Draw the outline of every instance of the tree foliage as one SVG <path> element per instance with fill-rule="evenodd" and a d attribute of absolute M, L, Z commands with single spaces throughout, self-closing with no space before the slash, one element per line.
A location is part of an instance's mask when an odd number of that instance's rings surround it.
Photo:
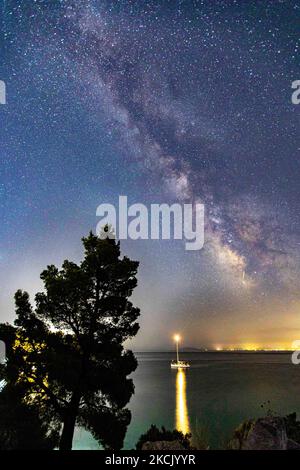
<path fill-rule="evenodd" d="M 44 285 L 44 291 L 36 294 L 34 309 L 30 302 L 28 293 L 20 290 L 15 293 L 16 313 L 14 335 L 7 363 L 2 369 L 2 375 L 8 387 L 19 390 L 23 403 L 39 411 L 39 418 L 44 419 L 56 430 L 58 422 L 62 424 L 62 429 L 59 447 L 64 450 L 71 449 L 75 425 L 80 425 L 91 431 L 95 438 L 106 448 L 121 449 L 127 427 L 130 421 L 130 412 L 125 408 L 134 391 L 133 381 L 128 376 L 135 370 L 137 363 L 132 352 L 124 349 L 123 342 L 137 334 L 139 326 L 136 320 L 141 312 L 128 300 L 137 284 L 138 262 L 120 256 L 120 245 L 113 239 L 101 239 L 91 233 L 83 239 L 84 253 L 83 261 L 79 264 L 65 260 L 60 270 L 52 264 L 40 274 Z"/>

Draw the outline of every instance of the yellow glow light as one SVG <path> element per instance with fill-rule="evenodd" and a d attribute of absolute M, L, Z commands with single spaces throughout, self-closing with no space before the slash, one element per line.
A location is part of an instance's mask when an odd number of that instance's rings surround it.
<path fill-rule="evenodd" d="M 179 368 L 177 372 L 176 381 L 176 429 L 184 433 L 185 434 L 190 432 L 190 428 L 189 421 L 187 404 L 186 395 L 186 378 L 185 371 Z"/>
<path fill-rule="evenodd" d="M 181 338 L 180 337 L 177 333 L 175 336 L 174 334 L 174 340 L 177 342 L 179 342 Z"/>

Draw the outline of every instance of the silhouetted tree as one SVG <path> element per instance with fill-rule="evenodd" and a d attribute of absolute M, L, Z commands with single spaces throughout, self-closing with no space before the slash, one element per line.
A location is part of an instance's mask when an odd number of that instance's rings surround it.
<path fill-rule="evenodd" d="M 101 239 L 90 233 L 88 237 L 83 239 L 84 251 L 84 259 L 79 265 L 65 260 L 60 270 L 52 265 L 42 272 L 41 277 L 44 284 L 44 292 L 37 294 L 35 298 L 35 308 L 31 307 L 27 292 L 18 291 L 15 296 L 17 318 L 15 322 L 16 331 L 11 354 L 5 367 L 4 374 L 8 386 L 21 387 L 24 403 L 31 404 L 53 423 L 62 422 L 62 430 L 59 447 L 62 451 L 71 449 L 76 423 L 85 427 L 100 441 L 105 448 L 121 448 L 127 427 L 130 421 L 130 412 L 125 407 L 134 391 L 133 381 L 126 377 L 135 370 L 137 363 L 132 352 L 124 350 L 123 343 L 137 333 L 139 327 L 136 321 L 140 311 L 128 300 L 137 284 L 136 276 L 139 262 L 132 261 L 126 257 L 120 258 L 120 245 L 113 239 Z"/>
<path fill-rule="evenodd" d="M 58 445 L 59 437 L 60 421 L 54 421 L 52 415 L 45 413 L 45 409 L 41 409 L 30 402 L 26 403 L 23 399 L 27 387 L 24 388 L 23 382 L 17 379 L 18 375 L 18 363 L 15 356 L 15 346 L 18 329 L 8 324 L 0 324 L 0 339 L 5 342 L 7 349 L 8 364 L 0 364 L 0 450 L 47 450 L 52 449 Z"/>
<path fill-rule="evenodd" d="M 47 420 L 45 415 L 41 417 L 39 409 L 33 405 L 25 404 L 22 400 L 22 395 L 17 387 L 5 386 L 0 394 L 0 450 L 52 450 L 58 444 L 59 436 L 59 426 L 54 424 L 51 418 Z"/>

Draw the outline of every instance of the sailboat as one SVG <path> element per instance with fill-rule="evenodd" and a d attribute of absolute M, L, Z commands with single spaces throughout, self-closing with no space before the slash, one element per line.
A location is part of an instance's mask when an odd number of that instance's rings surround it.
<path fill-rule="evenodd" d="M 179 360 L 179 355 L 178 346 L 180 339 L 181 339 L 179 335 L 175 335 L 174 338 L 176 345 L 176 361 L 174 360 L 171 361 L 171 368 L 177 368 L 175 369 L 184 368 L 189 368 L 190 366 L 190 364 L 188 362 Z"/>

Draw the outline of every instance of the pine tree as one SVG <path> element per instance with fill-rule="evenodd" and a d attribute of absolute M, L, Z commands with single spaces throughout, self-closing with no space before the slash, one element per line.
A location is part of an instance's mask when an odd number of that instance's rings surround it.
<path fill-rule="evenodd" d="M 136 276 L 139 263 L 126 257 L 120 258 L 120 245 L 112 238 L 100 238 L 91 233 L 83 239 L 84 259 L 80 264 L 64 260 L 61 270 L 51 264 L 41 275 L 44 286 L 44 292 L 38 293 L 35 298 L 35 308 L 31 306 L 28 293 L 19 290 L 15 295 L 16 311 L 17 315 L 15 337 L 10 357 L 5 368 L 4 377 L 9 386 L 22 387 L 24 402 L 33 405 L 40 410 L 40 415 L 52 419 L 53 423 L 61 422 L 62 428 L 59 446 L 60 450 L 71 450 L 75 426 L 80 425 L 91 431 L 95 438 L 106 448 L 118 449 L 122 447 L 126 430 L 131 418 L 129 410 L 125 408 L 134 391 L 133 381 L 127 377 L 136 369 L 137 362 L 132 352 L 124 349 L 123 342 L 137 334 L 139 326 L 136 320 L 141 312 L 128 300 L 137 284 Z"/>

